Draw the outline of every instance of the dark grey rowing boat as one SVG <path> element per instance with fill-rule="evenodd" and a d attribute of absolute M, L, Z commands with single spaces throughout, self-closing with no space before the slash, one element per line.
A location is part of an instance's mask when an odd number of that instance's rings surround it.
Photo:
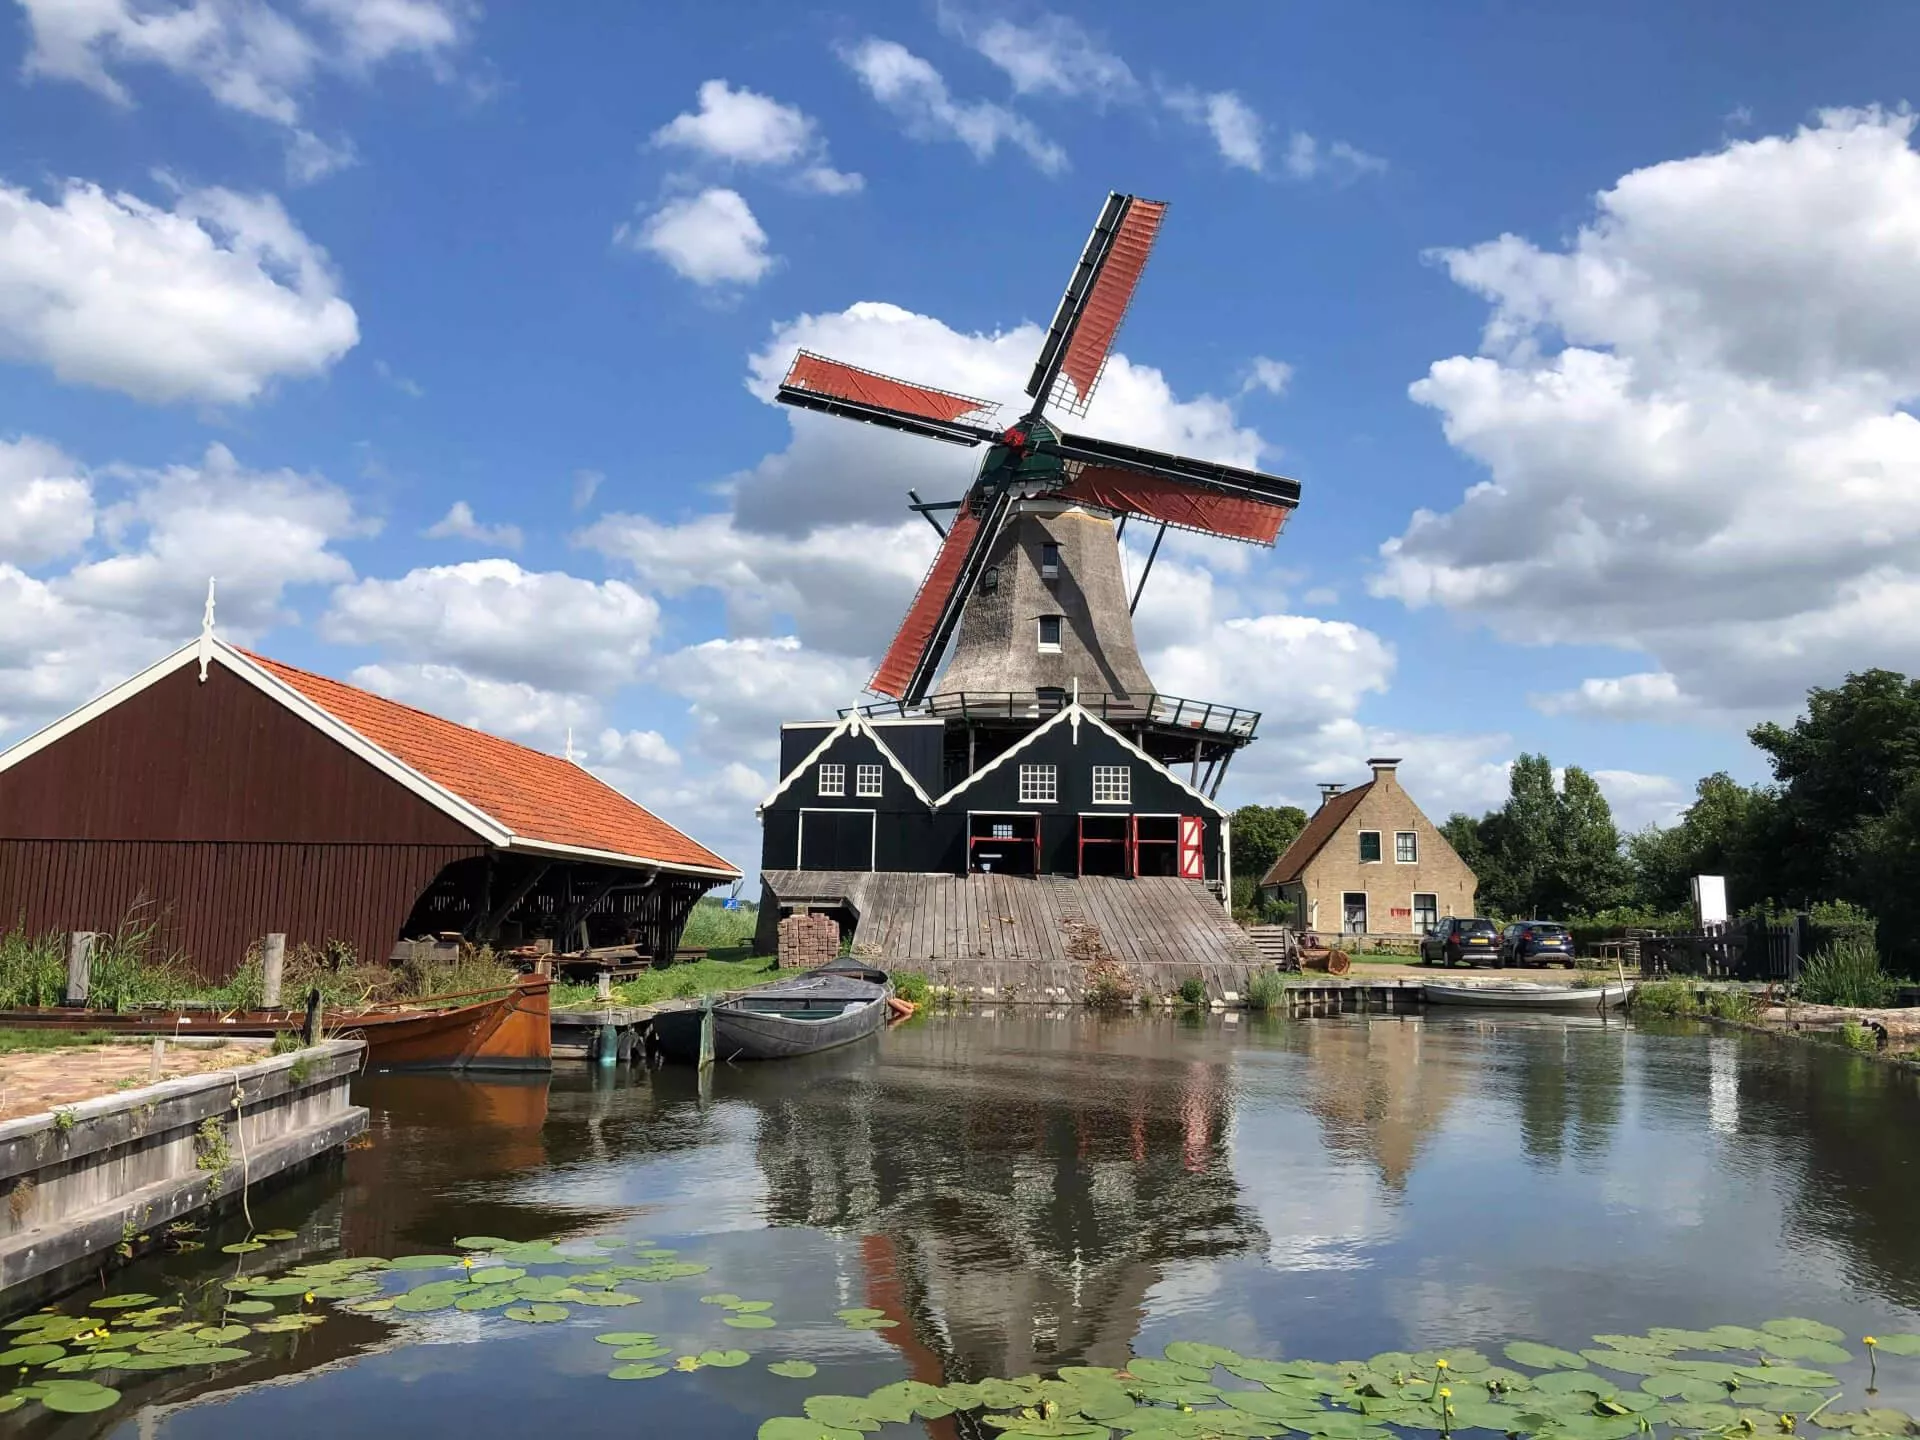
<path fill-rule="evenodd" d="M 819 1051 L 856 1041 L 879 1030 L 886 1020 L 891 989 L 886 973 L 844 958 L 799 976 L 733 994 L 713 1002 L 713 1058 L 717 1061 L 786 1059 Z M 652 1022 L 654 1040 L 666 1061 L 698 1063 L 703 1007 L 660 1013 Z"/>

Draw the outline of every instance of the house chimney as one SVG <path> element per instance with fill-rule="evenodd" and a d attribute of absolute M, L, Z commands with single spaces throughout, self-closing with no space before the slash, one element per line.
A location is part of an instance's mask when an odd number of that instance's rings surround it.
<path fill-rule="evenodd" d="M 1385 758 L 1376 756 L 1367 762 L 1372 770 L 1375 783 L 1392 779 L 1400 762 L 1398 757 Z"/>
<path fill-rule="evenodd" d="M 1322 808 L 1332 799 L 1341 793 L 1345 787 L 1343 783 L 1337 782 L 1320 782 L 1318 786 L 1320 793 L 1320 804 Z"/>

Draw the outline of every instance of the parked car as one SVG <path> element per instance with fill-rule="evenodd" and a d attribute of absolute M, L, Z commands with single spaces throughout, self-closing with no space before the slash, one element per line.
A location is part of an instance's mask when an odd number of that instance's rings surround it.
<path fill-rule="evenodd" d="M 1420 948 L 1421 963 L 1450 965 L 1461 963 L 1499 965 L 1501 956 L 1500 933 L 1491 920 L 1477 917 L 1467 918 L 1453 917 L 1441 921 L 1422 938 Z"/>
<path fill-rule="evenodd" d="M 1571 969 L 1575 964 L 1573 938 L 1565 925 L 1554 922 L 1529 920 L 1512 923 L 1502 932 L 1500 951 L 1502 964 L 1519 966 L 1562 964 Z"/>

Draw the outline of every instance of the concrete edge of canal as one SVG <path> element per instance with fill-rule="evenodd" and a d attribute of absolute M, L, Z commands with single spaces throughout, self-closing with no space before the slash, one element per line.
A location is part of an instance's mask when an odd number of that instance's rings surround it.
<path fill-rule="evenodd" d="M 341 1147 L 367 1128 L 368 1112 L 349 1103 L 349 1085 L 363 1063 L 365 1042 L 335 1039 L 308 1049 L 231 1068 L 148 1085 L 0 1125 L 0 1313 L 12 1313 L 51 1297 L 118 1263 L 118 1247 L 196 1211 L 231 1205 L 246 1188 L 289 1174 Z"/>

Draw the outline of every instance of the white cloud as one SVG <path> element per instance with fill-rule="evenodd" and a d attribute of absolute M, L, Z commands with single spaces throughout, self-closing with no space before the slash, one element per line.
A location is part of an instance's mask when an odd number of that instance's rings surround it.
<path fill-rule="evenodd" d="M 1596 217 L 1562 250 L 1544 250 L 1512 235 L 1437 257 L 1457 280 L 1490 300 L 1483 355 L 1439 360 L 1410 393 L 1439 412 L 1448 441 L 1489 471 L 1448 513 L 1421 510 L 1383 550 L 1374 592 L 1481 616 L 1502 636 L 1529 643 L 1607 643 L 1652 657 L 1644 675 L 1592 682 L 1543 702 L 1552 710 L 1646 715 L 1656 710 L 1775 711 L 1795 706 L 1806 688 L 1866 664 L 1920 669 L 1920 424 L 1906 409 L 1920 394 L 1920 355 L 1910 343 L 1920 312 L 1920 157 L 1910 145 L 1914 116 L 1869 110 L 1829 112 L 1791 136 L 1767 137 L 1633 172 L 1598 197 Z"/>
<path fill-rule="evenodd" d="M 566 730 L 596 724 L 601 710 L 597 701 L 579 694 L 546 689 L 530 683 L 476 676 L 455 665 L 432 663 L 380 663 L 358 666 L 349 677 L 353 684 L 450 720 L 551 751 L 560 751 Z"/>
<path fill-rule="evenodd" d="M 1067 154 L 1020 114 L 988 101 L 958 101 L 952 96 L 943 77 L 930 63 L 893 41 L 869 37 L 854 45 L 841 48 L 840 55 L 872 96 L 902 120 L 910 137 L 922 140 L 955 140 L 966 146 L 980 162 L 991 158 L 1003 143 L 1021 150 L 1043 174 L 1057 174 L 1067 169 Z"/>
<path fill-rule="evenodd" d="M 1545 715 L 1583 715 L 1626 720 L 1679 718 L 1691 705 L 1682 694 L 1675 676 L 1664 672 L 1645 672 L 1621 676 L 1584 679 L 1574 690 L 1529 695 L 1530 704 Z"/>
<path fill-rule="evenodd" d="M 1607 800 L 1617 827 L 1624 833 L 1640 830 L 1650 825 L 1670 826 L 1693 801 L 1692 793 L 1671 777 L 1627 770 L 1603 769 L 1592 773 Z"/>
<path fill-rule="evenodd" d="M 284 602 L 291 588 L 348 581 L 354 572 L 335 544 L 372 532 L 346 493 L 320 478 L 289 471 L 249 471 L 223 446 L 210 447 L 199 465 L 147 471 L 118 465 L 87 472 L 44 441 L 25 439 L 0 450 L 0 515 L 27 518 L 0 530 L 0 735 L 44 723 L 117 682 L 198 632 L 208 576 L 219 578 L 218 632 L 244 644 L 293 618 Z M 37 577 L 18 567 L 72 557 L 75 562 L 62 573 Z"/>
<path fill-rule="evenodd" d="M 426 392 L 422 386 L 412 379 L 397 372 L 383 359 L 376 359 L 373 363 L 376 374 L 384 381 L 403 394 L 413 399 L 424 398 Z"/>
<path fill-rule="evenodd" d="M 585 510 L 592 502 L 605 479 L 603 472 L 591 469 L 579 469 L 574 472 L 570 507 L 576 512 Z"/>
<path fill-rule="evenodd" d="M 352 160 L 351 145 L 321 141 L 301 126 L 303 96 L 323 72 L 363 76 L 383 62 L 410 56 L 437 65 L 466 38 L 465 6 L 444 0 L 304 0 L 298 10 L 257 0 L 84 0 L 22 0 L 32 44 L 23 67 L 28 75 L 83 83 L 119 106 L 134 103 L 122 72 L 153 66 L 200 85 L 220 106 L 282 126 L 288 138 L 290 173 L 297 179 L 313 179 Z"/>
<path fill-rule="evenodd" d="M 341 295 L 324 252 L 301 233 L 274 198 L 213 189 L 182 192 L 169 213 L 134 197 L 75 181 L 52 204 L 0 182 L 0 355 L 48 366 L 64 381 L 120 390 L 141 400 L 246 403 L 278 378 L 321 375 L 358 341 L 358 317 Z"/>
<path fill-rule="evenodd" d="M 704 287 L 728 284 L 752 285 L 762 278 L 776 261 L 767 251 L 768 238 L 746 202 L 735 190 L 711 187 L 694 196 L 668 200 L 637 226 L 622 226 L 615 239 L 658 256 L 684 278 Z"/>
<path fill-rule="evenodd" d="M 631 762 L 639 765 L 669 767 L 679 765 L 681 758 L 679 753 L 659 731 L 651 730 L 623 732 L 610 726 L 601 732 L 598 743 L 598 757 L 602 763 Z"/>
<path fill-rule="evenodd" d="M 0 563 L 30 567 L 76 552 L 94 533 L 95 511 L 92 489 L 80 466 L 56 447 L 30 436 L 14 441 L 0 440 Z"/>
<path fill-rule="evenodd" d="M 1248 375 L 1242 386 L 1242 395 L 1258 389 L 1274 396 L 1283 396 L 1290 387 L 1294 373 L 1294 367 L 1286 362 L 1263 356 L 1256 356 L 1251 363 Z"/>
<path fill-rule="evenodd" d="M 1388 167 L 1385 160 L 1338 140 L 1324 144 L 1309 132 L 1297 130 L 1290 133 L 1284 159 L 1284 168 L 1290 177 L 1303 180 L 1329 175 L 1337 180 L 1351 180 L 1363 175 L 1384 172 Z"/>
<path fill-rule="evenodd" d="M 1017 94 L 1092 98 L 1103 101 L 1132 99 L 1139 91 L 1139 84 L 1125 60 L 1101 45 L 1075 20 L 1056 13 L 1043 13 L 1032 24 L 1022 25 L 1001 16 L 984 21 L 950 4 L 939 7 L 942 26 L 962 39 L 1004 73 Z"/>
<path fill-rule="evenodd" d="M 840 656 L 808 648 L 793 636 L 714 639 L 662 656 L 651 669 L 652 682 L 689 701 L 689 713 L 696 726 L 695 745 L 707 756 L 742 755 L 766 764 L 777 760 L 779 725 L 786 720 L 833 716 L 840 707 L 861 703 L 870 668 L 863 658 Z"/>
<path fill-rule="evenodd" d="M 506 559 L 488 559 L 447 566 L 418 568 L 395 580 L 369 579 L 336 590 L 320 626 L 323 637 L 340 643 L 374 645 L 409 663 L 452 665 L 473 676 L 571 693 L 603 694 L 635 679 L 659 626 L 658 603 L 619 580 L 599 583 L 559 572 L 531 572 Z"/>
<path fill-rule="evenodd" d="M 453 502 L 445 516 L 421 533 L 428 539 L 460 539 L 486 545 L 497 545 L 517 550 L 523 544 L 523 534 L 519 527 L 511 524 L 486 525 L 478 521 L 469 503 L 463 500 Z"/>
<path fill-rule="evenodd" d="M 1228 164 L 1258 173 L 1265 168 L 1264 123 L 1256 112 L 1236 93 L 1229 91 L 1205 93 L 1189 89 L 1173 89 L 1164 94 L 1166 105 L 1184 118 L 1207 129 L 1221 156 Z"/>
<path fill-rule="evenodd" d="M 707 160 L 761 167 L 795 167 L 794 184 L 811 193 L 835 196 L 856 193 L 865 186 L 861 175 L 839 171 L 828 163 L 827 148 L 815 121 L 799 109 L 748 89 L 734 89 L 723 79 L 712 79 L 698 87 L 698 111 L 684 112 L 653 133 L 653 145 L 684 150 Z"/>

